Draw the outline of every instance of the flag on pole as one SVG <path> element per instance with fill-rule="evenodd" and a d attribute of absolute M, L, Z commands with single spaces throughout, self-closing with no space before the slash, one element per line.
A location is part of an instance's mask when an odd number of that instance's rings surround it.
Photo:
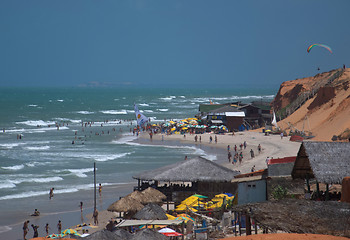
<path fill-rule="evenodd" d="M 278 125 L 277 124 L 275 112 L 273 110 L 273 118 L 272 123 L 277 129 L 278 127 Z"/>
<path fill-rule="evenodd" d="M 148 118 L 141 113 L 138 108 L 136 104 L 135 103 L 134 108 L 137 121 L 137 124 L 141 127 L 146 123 L 148 122 Z"/>

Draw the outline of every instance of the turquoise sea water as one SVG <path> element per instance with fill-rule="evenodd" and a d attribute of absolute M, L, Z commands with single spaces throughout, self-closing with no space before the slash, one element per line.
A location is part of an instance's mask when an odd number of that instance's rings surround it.
<path fill-rule="evenodd" d="M 173 145 L 157 146 L 132 142 L 136 138 L 129 130 L 135 126 L 135 117 L 133 106 L 135 102 L 141 111 L 155 123 L 170 119 L 177 120 L 193 116 L 198 113 L 199 103 L 209 103 L 209 99 L 216 103 L 239 101 L 248 102 L 261 99 L 269 101 L 273 98 L 276 90 L 225 89 L 221 90 L 185 89 L 62 89 L 57 88 L 39 89 L 9 88 L 0 90 L 0 210 L 3 214 L 0 224 L 0 233 L 9 230 L 8 226 L 14 221 L 12 217 L 6 218 L 6 214 L 21 217 L 21 207 L 34 206 L 33 201 L 42 195 L 46 200 L 50 188 L 55 187 L 55 195 L 71 196 L 93 188 L 93 163 L 96 162 L 98 182 L 106 186 L 133 182 L 132 176 L 138 172 L 163 166 L 183 159 L 185 155 L 190 157 L 200 155 L 215 161 L 217 157 L 207 153 L 203 150 L 192 146 L 179 146 Z M 50 211 L 56 211 L 55 206 L 51 206 Z M 92 122 L 85 126 L 84 122 Z"/>

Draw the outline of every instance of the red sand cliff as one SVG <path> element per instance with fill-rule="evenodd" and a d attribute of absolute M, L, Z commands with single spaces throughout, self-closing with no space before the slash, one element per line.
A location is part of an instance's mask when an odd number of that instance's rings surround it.
<path fill-rule="evenodd" d="M 282 83 L 277 95 L 272 103 L 272 105 L 277 113 L 284 114 L 293 113 L 281 121 L 277 124 L 284 130 L 290 130 L 290 126 L 294 126 L 297 130 L 302 130 L 306 132 L 311 132 L 314 137 L 312 140 L 321 141 L 330 141 L 334 135 L 341 136 L 346 140 L 350 136 L 350 132 L 347 131 L 350 127 L 350 69 L 343 70 L 338 69 L 311 77 L 289 81 Z"/>

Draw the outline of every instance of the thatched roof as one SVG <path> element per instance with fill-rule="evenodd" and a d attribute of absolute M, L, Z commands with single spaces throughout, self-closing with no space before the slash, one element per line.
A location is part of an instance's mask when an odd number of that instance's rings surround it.
<path fill-rule="evenodd" d="M 169 238 L 162 234 L 157 232 L 157 231 L 150 229 L 145 229 L 138 232 L 133 236 L 132 240 L 168 240 Z"/>
<path fill-rule="evenodd" d="M 350 164 L 350 143 L 346 142 L 303 142 L 300 147 L 294 167 L 292 173 L 293 178 L 315 178 L 319 182 L 331 184 L 334 183 L 341 183 L 342 179 L 347 176 L 350 176 L 350 168 L 348 167 Z"/>
<path fill-rule="evenodd" d="M 141 220 L 167 220 L 168 218 L 164 209 L 158 205 L 153 203 L 149 203 L 151 204 L 148 204 L 142 209 L 136 213 L 133 217 L 133 218 Z"/>
<path fill-rule="evenodd" d="M 119 237 L 124 240 L 128 240 L 132 238 L 132 234 L 127 231 L 123 229 L 118 229 L 112 232 Z"/>
<path fill-rule="evenodd" d="M 349 221 L 350 211 L 350 204 L 333 201 L 314 201 L 291 199 L 285 199 L 277 202 L 269 202 L 250 204 L 235 207 L 233 211 L 240 211 L 248 213 L 253 218 L 254 218 L 259 226 L 268 228 L 273 231 L 279 230 L 291 233 L 302 233 L 323 234 L 350 237 Z"/>
<path fill-rule="evenodd" d="M 143 172 L 137 175 L 133 176 L 134 179 L 146 180 L 153 181 L 151 180 L 160 181 L 168 181 L 172 182 L 176 181 L 193 182 L 201 181 L 202 182 L 218 182 L 231 181 L 234 177 L 240 173 L 239 171 L 233 171 L 218 164 L 212 161 L 210 161 L 201 157 L 197 157 L 192 159 L 187 160 L 163 167 L 150 171 Z"/>
<path fill-rule="evenodd" d="M 124 240 L 124 239 L 118 236 L 114 233 L 107 230 L 100 230 L 102 231 L 98 231 L 86 237 L 84 237 L 84 239 L 89 240 Z"/>
<path fill-rule="evenodd" d="M 166 199 L 166 197 L 163 193 L 158 190 L 155 189 L 151 187 L 148 187 L 148 188 L 142 191 L 142 195 L 143 193 L 146 199 L 147 199 L 147 203 L 156 203 L 161 202 Z"/>
<path fill-rule="evenodd" d="M 108 211 L 121 212 L 135 212 L 140 210 L 144 207 L 140 202 L 129 196 L 130 197 L 124 197 L 110 205 L 107 209 Z"/>

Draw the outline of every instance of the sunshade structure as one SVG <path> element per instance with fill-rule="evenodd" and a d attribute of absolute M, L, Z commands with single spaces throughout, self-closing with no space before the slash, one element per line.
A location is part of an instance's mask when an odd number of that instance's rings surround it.
<path fill-rule="evenodd" d="M 124 240 L 124 238 L 122 238 L 114 233 L 107 230 L 100 230 L 102 231 L 98 231 L 88 236 L 83 238 L 83 239 L 88 240 Z"/>
<path fill-rule="evenodd" d="M 109 206 L 107 210 L 109 211 L 118 212 L 136 212 L 140 210 L 145 206 L 140 203 L 140 202 L 129 196 L 130 197 L 126 197 L 122 198 Z"/>
<path fill-rule="evenodd" d="M 149 187 L 141 192 L 144 196 L 145 201 L 143 202 L 146 203 L 160 203 L 167 198 L 166 197 L 162 192 L 161 192 L 151 187 Z"/>
<path fill-rule="evenodd" d="M 142 230 L 138 232 L 133 236 L 132 240 L 168 240 L 169 238 L 160 233 L 157 232 L 157 231 L 150 229 L 147 228 L 147 229 Z"/>
<path fill-rule="evenodd" d="M 195 194 L 191 196 L 182 201 L 176 208 L 175 211 L 179 212 L 186 211 L 189 209 L 195 212 L 198 211 L 199 208 L 203 208 L 204 206 L 204 201 L 203 203 L 201 199 L 205 199 L 209 197 L 203 196 L 204 195 Z"/>
<path fill-rule="evenodd" d="M 209 182 L 214 182 L 231 181 L 234 177 L 240 173 L 239 171 L 233 171 L 220 165 L 208 160 L 201 157 L 198 157 L 191 159 L 180 162 L 170 165 L 159 168 L 152 171 L 146 171 L 132 177 L 135 179 L 141 180 L 156 181 L 175 182 L 173 181 L 194 182 L 200 181 Z"/>
<path fill-rule="evenodd" d="M 127 231 L 123 229 L 118 229 L 112 232 L 120 238 L 126 240 L 128 240 L 132 238 L 132 234 Z"/>
<path fill-rule="evenodd" d="M 292 178 L 299 178 L 308 179 L 315 178 L 318 182 L 330 184 L 341 183 L 343 178 L 350 175 L 350 170 L 349 166 L 350 162 L 350 142 L 306 142 L 308 141 L 302 143 L 297 156 L 292 173 Z"/>
<path fill-rule="evenodd" d="M 133 217 L 133 218 L 141 220 L 167 220 L 168 218 L 164 209 L 158 205 L 153 203 L 149 203 L 151 204 L 148 204 L 142 209 L 136 213 Z"/>

